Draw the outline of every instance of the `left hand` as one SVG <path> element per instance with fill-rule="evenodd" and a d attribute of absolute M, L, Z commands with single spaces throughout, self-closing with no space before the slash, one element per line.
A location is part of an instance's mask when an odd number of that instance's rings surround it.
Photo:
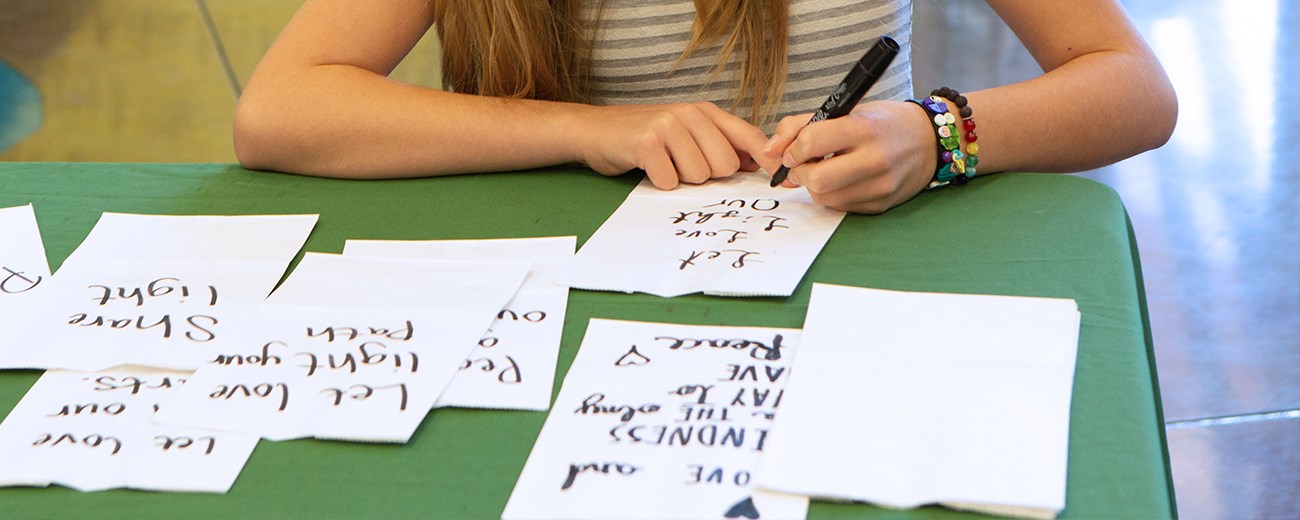
<path fill-rule="evenodd" d="M 777 161 L 790 167 L 790 175 L 783 185 L 787 187 L 805 186 L 815 203 L 837 210 L 872 214 L 881 213 L 913 197 L 925 187 L 933 176 L 937 160 L 935 131 L 922 108 L 910 103 L 893 101 L 874 101 L 859 105 L 848 116 L 808 124 L 811 114 L 789 116 L 780 121 L 762 156 L 765 167 L 774 172 Z"/>

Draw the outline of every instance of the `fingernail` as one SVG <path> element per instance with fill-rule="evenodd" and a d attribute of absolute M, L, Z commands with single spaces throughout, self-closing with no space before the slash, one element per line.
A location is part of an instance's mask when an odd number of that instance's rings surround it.
<path fill-rule="evenodd" d="M 778 136 L 774 135 L 767 140 L 764 147 L 762 151 L 765 154 L 770 154 L 772 151 L 777 141 L 777 137 Z"/>
<path fill-rule="evenodd" d="M 782 155 L 782 165 L 788 168 L 792 168 L 797 165 L 794 160 L 792 156 L 788 153 Z"/>
<path fill-rule="evenodd" d="M 796 175 L 791 171 L 785 182 L 791 187 L 797 187 L 801 186 L 798 180 Z"/>

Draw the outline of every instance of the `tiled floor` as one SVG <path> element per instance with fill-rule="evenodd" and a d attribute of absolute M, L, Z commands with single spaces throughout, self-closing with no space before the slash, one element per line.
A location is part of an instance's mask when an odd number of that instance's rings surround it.
<path fill-rule="evenodd" d="M 1300 210 L 1293 200 L 1300 191 L 1300 161 L 1294 160 L 1295 128 L 1300 127 L 1300 34 L 1300 2 L 1277 0 L 1125 0 L 1126 7 L 1165 64 L 1180 94 L 1180 127 L 1167 147 L 1085 175 L 1113 186 L 1124 199 L 1132 217 L 1142 253 L 1180 512 L 1186 518 L 1300 518 L 1300 305 Z M 7 113 L 40 114 L 44 122 L 34 133 L 0 154 L 0 160 L 68 161 L 231 162 L 230 123 L 235 99 L 259 58 L 301 0 L 0 0 L 0 59 L 34 84 L 40 97 L 18 96 L 27 106 L 6 107 Z M 916 71 L 918 88 L 948 83 L 966 90 L 1029 77 L 1038 70 L 1007 28 L 978 0 L 916 0 Z M 402 80 L 429 85 L 439 84 L 434 38 L 427 38 L 395 74 Z"/>

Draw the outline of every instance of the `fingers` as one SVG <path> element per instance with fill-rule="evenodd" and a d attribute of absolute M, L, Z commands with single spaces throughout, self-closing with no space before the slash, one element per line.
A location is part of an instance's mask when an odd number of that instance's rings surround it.
<path fill-rule="evenodd" d="M 768 143 L 769 150 L 779 156 L 784 152 L 786 147 L 796 139 L 802 129 L 808 125 L 813 113 L 805 113 L 784 117 L 778 124 L 772 137 Z"/>
<path fill-rule="evenodd" d="M 712 123 L 709 127 L 717 130 L 725 140 L 731 153 L 729 154 L 717 143 L 711 143 L 718 148 L 711 148 L 717 151 L 720 159 L 728 161 L 721 164 L 719 170 L 724 174 L 715 176 L 728 176 L 740 169 L 746 160 L 759 165 L 758 159 L 763 157 L 767 142 L 766 136 L 761 129 L 711 103 L 703 103 L 698 106 Z M 733 165 L 730 161 L 730 154 L 737 155 L 737 162 Z M 752 168 L 745 171 L 754 171 Z"/>
<path fill-rule="evenodd" d="M 743 128 L 736 125 L 748 126 L 762 139 L 761 131 L 710 103 L 697 103 L 682 108 L 684 121 L 693 141 L 693 145 L 705 162 L 705 176 L 701 172 L 684 170 L 680 171 L 684 181 L 698 183 L 708 179 L 731 176 L 740 169 L 742 148 L 733 144 L 733 138 L 728 132 L 736 133 L 735 139 L 742 139 Z M 695 154 L 689 149 L 686 153 Z"/>
<path fill-rule="evenodd" d="M 763 147 L 757 157 L 762 160 L 762 166 L 770 172 L 775 172 L 782 164 L 782 158 L 785 151 L 796 138 L 803 127 L 807 126 L 812 114 L 798 114 L 783 118 L 778 124 L 772 136 L 764 142 Z M 795 183 L 788 182 L 782 184 L 788 187 L 797 186 Z"/>
<path fill-rule="evenodd" d="M 689 131 L 689 126 L 687 132 L 678 131 L 673 132 L 666 136 L 667 151 L 672 163 L 675 167 L 678 178 L 683 182 L 693 184 L 700 184 L 712 177 L 713 168 L 707 155 L 709 151 L 700 142 L 693 132 Z M 737 164 L 739 159 L 733 159 Z"/>
<path fill-rule="evenodd" d="M 813 202 L 819 205 L 840 211 L 873 214 L 882 213 L 906 199 L 894 200 L 899 192 L 895 190 L 883 189 L 873 183 L 859 183 L 840 190 L 824 193 L 810 193 Z"/>
<path fill-rule="evenodd" d="M 837 119 L 822 121 L 805 127 L 783 155 L 783 164 L 791 167 L 794 178 L 811 192 L 824 193 L 842 189 L 849 185 L 887 173 L 890 169 L 890 161 L 887 157 L 887 137 L 871 124 L 866 123 L 854 115 Z M 849 160 L 835 160 L 851 153 Z"/>
<path fill-rule="evenodd" d="M 753 171 L 766 166 L 763 151 L 766 139 L 761 129 L 711 103 L 702 102 L 670 105 L 630 105 L 599 107 L 583 119 L 588 140 L 581 152 L 583 162 L 597 171 L 609 175 L 616 175 L 638 168 L 643 170 L 654 185 L 662 189 L 673 189 L 681 183 L 702 183 L 714 178 L 731 176 L 738 171 Z"/>
<path fill-rule="evenodd" d="M 703 183 L 711 178 L 727 177 L 743 169 L 756 170 L 759 165 L 753 158 L 763 147 L 765 136 L 760 129 L 710 103 L 695 103 L 669 106 L 653 123 L 652 134 L 656 137 L 642 151 L 646 171 L 655 185 L 662 188 L 676 187 L 677 182 L 670 182 L 669 177 L 674 177 L 678 181 L 693 184 Z"/>

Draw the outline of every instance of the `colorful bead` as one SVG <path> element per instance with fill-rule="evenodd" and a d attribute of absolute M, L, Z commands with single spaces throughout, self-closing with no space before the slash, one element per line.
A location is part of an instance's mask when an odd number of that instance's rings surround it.
<path fill-rule="evenodd" d="M 946 103 L 940 99 L 932 98 L 927 98 L 920 102 L 924 108 L 931 112 L 939 114 L 948 112 L 948 108 Z"/>
<path fill-rule="evenodd" d="M 972 117 L 973 112 L 968 99 L 955 90 L 948 87 L 942 87 L 931 92 L 930 96 L 916 100 L 907 100 L 923 107 L 934 126 L 938 140 L 938 155 L 939 167 L 927 187 L 931 189 L 947 185 L 962 185 L 974 177 L 979 159 L 979 147 L 976 143 L 978 136 L 975 131 L 977 126 Z M 963 152 L 963 139 L 966 145 Z M 957 121 L 961 120 L 959 128 Z"/>
<path fill-rule="evenodd" d="M 936 175 L 936 179 L 941 182 L 946 182 L 950 180 L 954 175 L 951 170 L 951 164 L 942 166 Z"/>

